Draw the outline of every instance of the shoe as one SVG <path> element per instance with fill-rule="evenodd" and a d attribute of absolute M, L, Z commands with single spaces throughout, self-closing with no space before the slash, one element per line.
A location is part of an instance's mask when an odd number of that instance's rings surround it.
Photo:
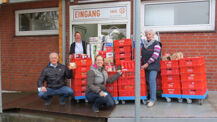
<path fill-rule="evenodd" d="M 47 106 L 51 104 L 51 99 L 47 99 L 45 102 L 46 107 Z"/>
<path fill-rule="evenodd" d="M 93 104 L 92 109 L 95 113 L 99 112 L 99 108 L 94 106 Z"/>
<path fill-rule="evenodd" d="M 156 103 L 151 101 L 149 103 L 148 101 L 147 107 L 151 107 Z"/>

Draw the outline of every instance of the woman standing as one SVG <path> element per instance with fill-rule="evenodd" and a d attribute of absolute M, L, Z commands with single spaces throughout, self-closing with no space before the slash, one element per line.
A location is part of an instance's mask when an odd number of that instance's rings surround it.
<path fill-rule="evenodd" d="M 149 91 L 150 99 L 148 100 L 147 107 L 152 107 L 156 101 L 156 79 L 158 71 L 160 71 L 160 67 L 161 49 L 161 43 L 154 39 L 155 32 L 151 29 L 145 31 L 146 41 L 144 42 L 144 46 L 142 48 L 142 64 L 141 69 L 145 69 L 146 76 L 146 80 L 149 87 Z"/>
<path fill-rule="evenodd" d="M 120 77 L 121 73 L 121 71 L 118 71 L 114 76 L 110 77 L 108 77 L 108 73 L 105 70 L 103 66 L 104 62 L 104 60 L 102 56 L 101 55 L 97 55 L 95 58 L 95 64 L 91 66 L 91 67 L 87 74 L 87 82 L 86 93 L 86 97 L 89 102 L 93 102 L 93 104 L 92 108 L 94 112 L 99 112 L 99 108 L 101 105 L 105 105 L 105 107 L 110 108 L 108 107 L 113 107 L 115 104 L 114 100 L 110 93 L 106 90 L 106 83 L 111 83 L 115 81 Z"/>

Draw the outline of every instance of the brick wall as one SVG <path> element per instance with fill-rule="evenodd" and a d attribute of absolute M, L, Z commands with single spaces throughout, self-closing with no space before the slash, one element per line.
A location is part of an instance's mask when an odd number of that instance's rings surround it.
<path fill-rule="evenodd" d="M 15 37 L 15 10 L 29 9 L 38 8 L 42 8 L 57 7 L 59 3 L 54 1 L 56 0 L 52 0 L 52 2 L 40 2 L 12 4 L 9 5 L 7 4 L 2 5 L 0 9 L 0 35 L 1 45 L 2 73 L 2 84 L 3 90 L 7 90 L 30 91 L 36 91 L 37 86 L 36 82 L 42 70 L 42 68 L 46 66 L 49 60 L 48 57 L 49 53 L 54 51 L 58 51 L 58 35 L 54 36 L 37 36 Z"/>

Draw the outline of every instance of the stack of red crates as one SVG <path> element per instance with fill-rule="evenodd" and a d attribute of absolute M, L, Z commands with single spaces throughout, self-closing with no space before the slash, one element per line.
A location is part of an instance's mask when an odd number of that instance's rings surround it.
<path fill-rule="evenodd" d="M 193 58 L 188 58 L 180 59 L 180 71 L 181 75 L 182 91 L 183 95 L 204 95 L 206 93 L 207 89 L 206 75 L 205 70 L 205 61 L 204 57 L 191 57 Z"/>
<path fill-rule="evenodd" d="M 106 84 L 106 88 L 113 97 L 115 101 L 116 99 L 117 101 L 118 93 L 117 81 L 112 82 L 114 83 L 108 83 Z M 111 77 L 117 73 L 115 72 L 108 72 L 108 76 Z"/>
<path fill-rule="evenodd" d="M 162 61 L 160 62 L 161 66 L 161 72 L 162 80 L 162 84 L 163 94 L 170 94 L 181 95 L 181 84 L 179 70 L 179 61 L 177 60 L 173 60 L 169 61 Z"/>
<path fill-rule="evenodd" d="M 135 97 L 135 61 L 122 61 L 121 64 L 122 75 L 121 76 L 118 80 L 118 87 L 119 97 Z M 147 96 L 147 91 L 146 87 L 145 74 L 144 70 L 141 70 L 141 96 Z"/>
<path fill-rule="evenodd" d="M 116 65 L 120 66 L 121 65 L 121 61 L 131 60 L 132 56 L 132 40 L 130 39 L 124 39 L 120 40 L 114 40 L 114 45 L 115 61 Z"/>
<path fill-rule="evenodd" d="M 77 69 L 73 70 L 73 76 L 71 82 L 71 87 L 74 91 L 75 100 L 78 97 L 84 96 L 82 98 L 85 96 L 85 92 L 87 83 L 87 72 L 89 71 L 91 64 L 92 66 L 92 62 L 91 58 L 84 58 L 82 59 L 72 59 L 71 62 L 74 62 L 76 64 L 76 68 Z"/>

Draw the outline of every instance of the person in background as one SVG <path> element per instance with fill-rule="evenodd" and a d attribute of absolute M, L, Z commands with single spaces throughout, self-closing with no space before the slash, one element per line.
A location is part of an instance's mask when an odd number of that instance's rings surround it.
<path fill-rule="evenodd" d="M 72 54 L 87 54 L 86 46 L 86 42 L 81 40 L 81 33 L 79 32 L 75 32 L 75 36 L 74 34 L 75 38 L 75 42 L 72 43 L 70 47 L 69 58 L 70 60 L 72 58 Z"/>
<path fill-rule="evenodd" d="M 95 58 L 95 64 L 93 64 L 87 74 L 87 80 L 86 97 L 89 102 L 93 102 L 92 110 L 95 112 L 99 112 L 99 107 L 100 109 L 101 105 L 105 105 L 105 107 L 110 108 L 108 107 L 113 107 L 115 104 L 115 102 L 113 98 L 110 93 L 106 90 L 106 83 L 111 83 L 118 79 L 122 73 L 121 72 L 119 69 L 116 74 L 114 76 L 110 77 L 108 77 L 108 73 L 105 71 L 104 66 L 104 59 L 101 55 L 97 55 Z"/>
<path fill-rule="evenodd" d="M 38 96 L 46 101 L 45 104 L 46 105 L 50 105 L 51 101 L 51 98 L 55 95 L 59 95 L 60 104 L 62 105 L 66 104 L 65 103 L 66 98 L 70 96 L 73 97 L 73 91 L 70 87 L 66 86 L 66 79 L 68 79 L 72 77 L 72 71 L 73 67 L 68 66 L 68 67 L 63 65 L 59 63 L 58 62 L 59 57 L 57 53 L 55 52 L 53 52 L 49 54 L 49 57 L 50 61 L 47 67 L 43 69 L 41 74 L 39 78 L 37 83 L 38 89 Z M 45 87 L 44 82 L 48 83 L 47 84 Z"/>
<path fill-rule="evenodd" d="M 146 77 L 146 81 L 148 85 L 149 89 L 149 92 L 150 98 L 147 103 L 147 107 L 151 107 L 155 104 L 156 100 L 156 79 L 157 75 L 160 70 L 160 66 L 161 52 L 161 43 L 154 39 L 155 31 L 151 30 L 153 29 L 149 29 L 145 31 L 146 41 L 144 42 L 144 46 L 142 48 L 142 64 L 141 69 L 145 69 Z"/>

